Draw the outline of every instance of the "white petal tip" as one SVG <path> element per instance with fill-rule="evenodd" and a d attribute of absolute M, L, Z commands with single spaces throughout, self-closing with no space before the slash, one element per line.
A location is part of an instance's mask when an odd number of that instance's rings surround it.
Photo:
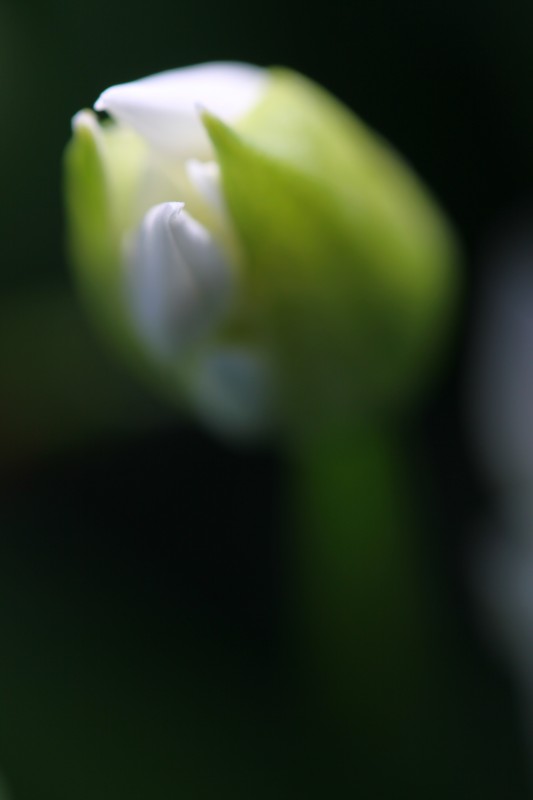
<path fill-rule="evenodd" d="M 146 215 L 137 233 L 129 240 L 126 256 L 128 272 L 129 299 L 133 320 L 141 336 L 154 351 L 164 358 L 173 357 L 199 341 L 211 332 L 226 314 L 234 294 L 234 275 L 220 249 L 207 230 L 183 210 L 184 203 L 168 202 L 153 207 Z"/>

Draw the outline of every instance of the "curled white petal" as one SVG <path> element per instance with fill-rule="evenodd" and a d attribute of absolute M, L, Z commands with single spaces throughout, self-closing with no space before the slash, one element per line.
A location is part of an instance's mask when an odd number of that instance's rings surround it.
<path fill-rule="evenodd" d="M 146 214 L 138 231 L 127 243 L 126 259 L 128 272 L 129 296 L 134 320 L 142 336 L 162 355 L 174 355 L 194 343 L 214 328 L 229 310 L 234 293 L 235 282 L 232 270 L 220 248 L 206 229 L 183 210 L 183 203 L 169 203 L 155 206 Z"/>
<path fill-rule="evenodd" d="M 245 64 L 220 62 L 167 71 L 135 81 L 110 87 L 98 99 L 94 106 L 97 111 L 105 111 L 120 122 L 134 129 L 154 147 L 165 153 L 179 157 L 196 156 L 201 157 L 210 153 L 210 145 L 198 115 L 198 107 L 204 107 L 225 121 L 232 122 L 247 113 L 257 103 L 267 84 L 267 73 L 260 68 Z"/>
<path fill-rule="evenodd" d="M 198 415 L 221 433 L 246 437 L 264 433 L 272 428 L 274 415 L 274 382 L 271 368 L 266 358 L 254 348 L 234 345 L 222 345 L 211 350 L 200 358 L 193 375 L 192 383 L 190 387 L 191 399 Z"/>

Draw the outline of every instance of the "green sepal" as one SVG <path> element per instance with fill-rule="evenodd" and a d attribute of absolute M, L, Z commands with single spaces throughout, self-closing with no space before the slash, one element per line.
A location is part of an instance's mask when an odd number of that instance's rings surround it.
<path fill-rule="evenodd" d="M 399 158 L 344 107 L 306 79 L 283 70 L 274 70 L 267 95 L 237 130 L 231 129 L 207 112 L 202 115 L 221 168 L 224 193 L 246 257 L 245 288 L 257 325 L 257 335 L 272 349 L 279 365 L 292 425 L 321 426 L 329 420 L 390 411 L 405 405 L 426 373 L 443 334 L 455 290 L 457 250 L 449 228 L 428 193 Z"/>
<path fill-rule="evenodd" d="M 124 281 L 121 273 L 120 238 L 117 234 L 110 179 L 103 143 L 89 126 L 79 125 L 75 129 L 65 152 L 64 174 L 67 223 L 67 246 L 71 261 L 75 268 L 75 277 L 81 288 L 80 294 L 84 299 L 99 329 L 103 331 L 115 346 L 125 345 L 128 351 L 132 344 L 131 329 L 124 302 Z"/>
<path fill-rule="evenodd" d="M 80 295 L 105 345 L 111 347 L 118 357 L 127 364 L 142 381 L 148 383 L 160 395 L 179 408 L 182 404 L 182 374 L 173 363 L 166 363 L 155 358 L 135 329 L 128 301 L 122 251 L 124 235 L 139 220 L 139 213 L 134 206 L 143 163 L 144 145 L 135 134 L 115 127 L 97 127 L 77 125 L 66 149 L 64 159 L 64 190 L 67 221 L 67 247 Z"/>

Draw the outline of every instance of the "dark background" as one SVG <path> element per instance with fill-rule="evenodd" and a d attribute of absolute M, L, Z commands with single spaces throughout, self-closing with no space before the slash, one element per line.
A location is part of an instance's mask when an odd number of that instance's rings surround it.
<path fill-rule="evenodd" d="M 486 488 L 472 452 L 463 404 L 470 338 L 483 279 L 483 251 L 501 221 L 528 206 L 533 184 L 532 3 L 471 0 L 305 4 L 292 0 L 255 3 L 242 0 L 146 3 L 3 0 L 0 4 L 0 187 L 0 762 L 17 800 L 81 798 L 309 797 L 287 763 L 309 762 L 309 753 L 289 721 L 292 699 L 277 681 L 284 593 L 282 503 L 285 466 L 273 447 L 243 447 L 217 441 L 147 395 L 102 348 L 77 303 L 63 247 L 61 160 L 73 113 L 91 104 L 106 86 L 172 67 L 225 59 L 291 66 L 323 84 L 395 144 L 429 184 L 456 225 L 465 249 L 464 301 L 450 358 L 411 426 L 429 483 L 450 599 L 463 620 L 471 615 L 460 566 L 471 519 L 486 507 Z"/>

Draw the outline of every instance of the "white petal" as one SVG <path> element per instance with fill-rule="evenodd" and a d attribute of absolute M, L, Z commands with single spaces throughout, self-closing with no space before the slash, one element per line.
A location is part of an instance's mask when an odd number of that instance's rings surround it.
<path fill-rule="evenodd" d="M 185 162 L 185 168 L 188 179 L 197 192 L 210 208 L 220 214 L 225 213 L 225 203 L 221 188 L 220 177 L 220 169 L 218 164 L 214 161 L 203 162 L 196 159 L 190 159 Z"/>
<path fill-rule="evenodd" d="M 190 390 L 192 401 L 199 416 L 220 433 L 245 437 L 263 434 L 272 428 L 274 416 L 274 382 L 272 372 L 266 359 L 255 349 L 228 345 L 218 347 L 203 355 L 196 366 Z"/>
<path fill-rule="evenodd" d="M 227 312 L 234 294 L 234 277 L 230 266 L 209 232 L 183 210 L 183 203 L 163 203 L 152 208 L 145 216 L 139 230 L 127 245 L 127 258 L 129 294 L 134 319 L 142 335 L 163 355 L 173 355 L 195 342 L 215 327 Z"/>
<path fill-rule="evenodd" d="M 153 146 L 165 153 L 180 157 L 193 156 L 202 157 L 210 153 L 210 145 L 198 115 L 198 106 L 204 107 L 225 121 L 232 122 L 247 113 L 258 101 L 266 86 L 268 79 L 266 71 L 250 65 L 220 62 L 167 71 L 132 82 L 110 87 L 99 98 L 94 106 L 97 111 L 106 111 L 120 122 L 133 128 Z"/>

